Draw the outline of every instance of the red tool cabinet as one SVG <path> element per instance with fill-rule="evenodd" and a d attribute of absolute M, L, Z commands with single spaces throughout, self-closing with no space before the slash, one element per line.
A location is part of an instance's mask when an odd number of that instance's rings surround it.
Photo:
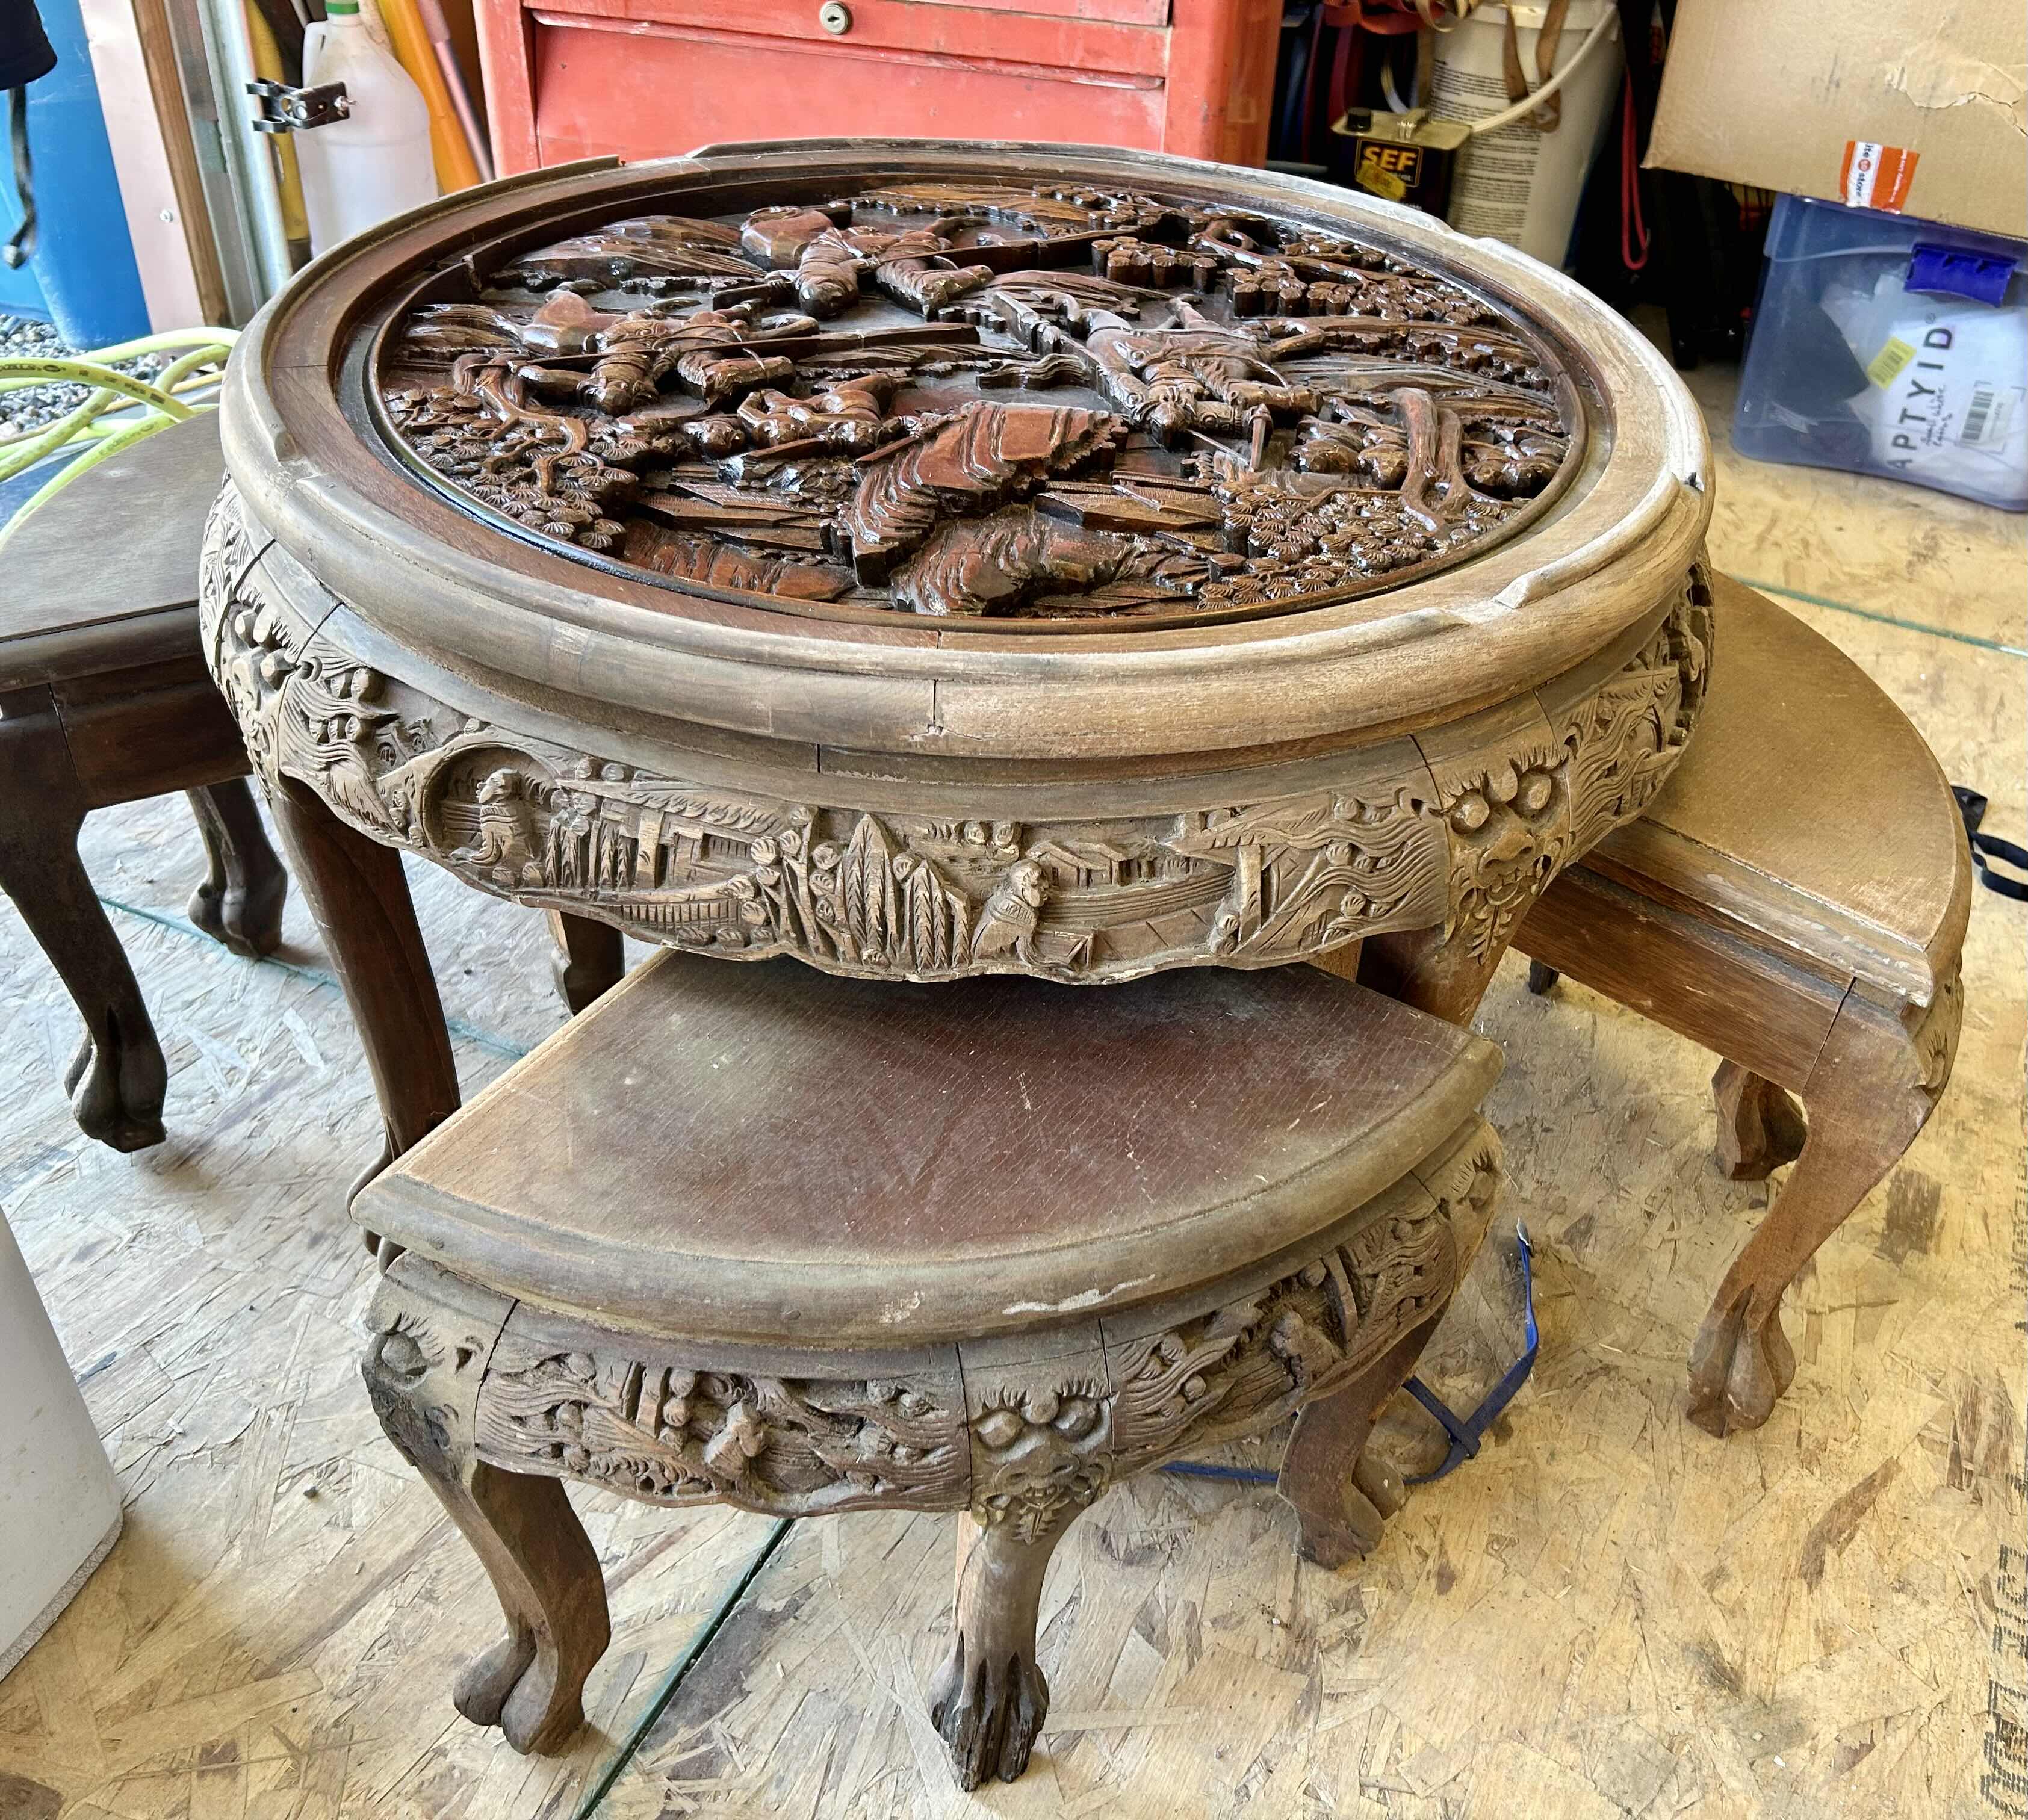
<path fill-rule="evenodd" d="M 845 0 L 846 24 L 819 0 L 476 0 L 494 154 L 501 174 L 601 154 L 635 159 L 679 154 L 712 141 L 869 135 L 1065 141 L 1161 150 L 1234 163 L 1258 164 L 1264 154 L 1281 9 L 1279 0 Z"/>

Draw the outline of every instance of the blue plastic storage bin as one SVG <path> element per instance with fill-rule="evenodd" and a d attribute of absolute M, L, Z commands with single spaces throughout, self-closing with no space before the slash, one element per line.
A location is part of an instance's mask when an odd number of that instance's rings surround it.
<path fill-rule="evenodd" d="M 1767 236 L 1761 290 L 1742 374 L 1732 438 L 1737 451 L 1757 460 L 1826 467 L 1907 480 L 2019 512 L 2028 509 L 2028 243 L 1786 194 L 1778 199 Z"/>

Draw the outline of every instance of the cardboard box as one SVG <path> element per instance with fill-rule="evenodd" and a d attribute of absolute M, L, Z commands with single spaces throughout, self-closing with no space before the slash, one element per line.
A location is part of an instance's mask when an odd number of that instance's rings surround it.
<path fill-rule="evenodd" d="M 2015 0 L 1680 0 L 1646 164 L 1780 191 L 1880 209 L 2019 238 L 2028 234 L 2028 8 Z"/>

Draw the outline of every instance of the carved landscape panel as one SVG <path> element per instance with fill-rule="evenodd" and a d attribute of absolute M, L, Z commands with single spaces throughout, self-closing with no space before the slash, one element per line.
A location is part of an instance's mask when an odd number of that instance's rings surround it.
<path fill-rule="evenodd" d="M 1378 932 L 1445 927 L 1477 955 L 1498 948 L 1556 871 L 1645 804 L 1679 756 L 1702 694 L 1711 635 L 1701 577 L 1694 575 L 1636 656 L 1583 692 L 1553 732 L 1497 737 L 1464 769 L 1410 761 L 1393 773 L 1353 757 L 1348 784 L 1161 814 L 1017 820 L 994 814 L 912 813 L 709 786 L 572 749 L 456 709 L 349 655 L 326 630 L 311 636 L 256 555 L 263 546 L 229 486 L 209 527 L 203 584 L 206 653 L 262 776 L 297 778 L 368 835 L 424 853 L 483 888 L 542 908 L 597 916 L 646 941 L 745 959 L 788 953 L 836 973 L 924 980 L 1011 971 L 1073 982 L 1116 980 L 1177 964 L 1269 965 L 1301 960 Z"/>
<path fill-rule="evenodd" d="M 1327 789 L 1172 814 L 1035 821 L 904 814 L 712 789 L 569 750 L 455 711 L 354 660 L 324 636 L 309 637 L 264 576 L 230 500 L 213 520 L 206 612 L 208 654 L 262 775 L 297 777 L 368 834 L 426 853 L 480 886 L 537 906 L 596 915 L 647 941 L 746 959 L 787 952 L 835 972 L 928 979 L 997 971 L 1075 980 L 1125 977 L 1190 959 L 1248 967 L 1300 960 L 1381 927 L 1408 927 L 1441 920 L 1446 893 L 1444 839 L 1417 773 L 1370 791 Z"/>
<path fill-rule="evenodd" d="M 468 295 L 418 305 L 393 326 L 376 381 L 388 434 L 435 486 L 513 530 L 669 583 L 722 590 L 799 610 L 1125 626 L 1239 617 L 1347 597 L 1423 575 L 1514 531 L 1570 472 L 1584 436 L 1576 390 L 1546 339 L 1486 297 L 1379 245 L 1236 208 L 1131 191 L 986 180 L 899 183 L 709 219 L 649 213 L 526 249 L 469 276 Z"/>

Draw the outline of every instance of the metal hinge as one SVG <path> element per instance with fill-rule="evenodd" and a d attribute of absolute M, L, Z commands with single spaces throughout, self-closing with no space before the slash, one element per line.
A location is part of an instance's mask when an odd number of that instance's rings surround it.
<path fill-rule="evenodd" d="M 277 135 L 317 128 L 350 117 L 350 102 L 342 82 L 335 82 L 309 87 L 294 87 L 271 80 L 261 80 L 247 82 L 246 92 L 258 103 L 252 124 L 256 131 Z"/>

